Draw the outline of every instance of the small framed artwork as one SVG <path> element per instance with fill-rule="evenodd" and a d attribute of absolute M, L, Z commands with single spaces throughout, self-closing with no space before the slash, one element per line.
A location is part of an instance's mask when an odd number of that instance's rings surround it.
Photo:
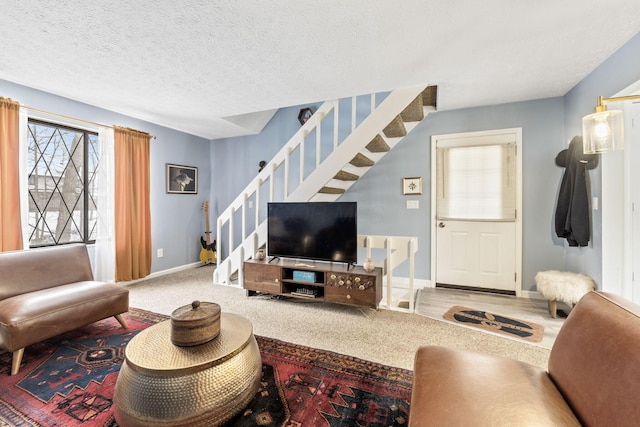
<path fill-rule="evenodd" d="M 298 115 L 298 119 L 301 125 L 303 125 L 310 119 L 313 114 L 313 112 L 311 108 L 304 108 L 300 110 Z"/>
<path fill-rule="evenodd" d="M 403 178 L 403 195 L 418 195 L 422 194 L 422 177 L 412 177 L 410 178 Z"/>
<path fill-rule="evenodd" d="M 167 163 L 166 166 L 166 192 L 176 194 L 197 194 L 198 190 L 198 172 L 197 167 L 171 164 Z"/>

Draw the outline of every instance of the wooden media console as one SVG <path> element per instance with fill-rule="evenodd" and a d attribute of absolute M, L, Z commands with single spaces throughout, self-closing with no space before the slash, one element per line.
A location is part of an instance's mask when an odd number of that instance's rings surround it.
<path fill-rule="evenodd" d="M 382 269 L 378 267 L 369 273 L 360 266 L 347 267 L 347 264 L 310 261 L 304 262 L 283 259 L 271 262 L 255 260 L 244 261 L 244 281 L 243 286 L 249 296 L 264 293 L 317 300 L 326 302 L 377 308 L 382 296 Z"/>

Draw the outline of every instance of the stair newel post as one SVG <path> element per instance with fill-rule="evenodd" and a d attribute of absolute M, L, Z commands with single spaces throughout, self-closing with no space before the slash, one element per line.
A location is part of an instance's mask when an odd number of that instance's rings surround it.
<path fill-rule="evenodd" d="M 413 313 L 414 307 L 414 282 L 415 262 L 416 242 L 415 238 L 411 238 L 408 243 L 409 269 L 409 311 Z"/>
<path fill-rule="evenodd" d="M 271 168 L 269 178 L 269 201 L 273 201 L 274 199 L 275 189 L 274 176 L 276 168 L 276 166 L 274 162 L 271 166 Z"/>
<path fill-rule="evenodd" d="M 216 222 L 216 228 L 217 250 L 217 254 L 218 260 L 223 259 L 222 256 L 222 243 L 220 237 L 221 237 L 222 221 L 221 217 L 218 217 L 217 221 Z M 221 263 L 218 263 L 218 268 L 215 269 L 214 274 L 214 282 L 220 282 L 219 271 L 219 264 Z"/>
<path fill-rule="evenodd" d="M 391 274 L 393 268 L 392 263 L 392 250 L 393 244 L 392 239 L 393 238 L 389 237 L 385 239 L 386 258 L 384 262 L 384 273 L 386 276 L 387 302 L 387 306 L 389 309 L 392 305 L 392 272 Z"/>
<path fill-rule="evenodd" d="M 376 106 L 376 95 L 377 94 L 373 93 L 371 95 L 371 109 L 370 111 L 371 113 L 375 110 Z"/>
<path fill-rule="evenodd" d="M 235 248 L 233 235 L 234 225 L 234 213 L 232 208 L 228 223 L 229 230 L 228 243 L 228 248 L 229 252 L 228 253 L 229 258 L 228 267 L 230 263 L 231 265 L 231 256 L 234 251 Z M 227 272 L 227 283 L 229 283 L 229 277 L 231 273 L 230 268 Z"/>

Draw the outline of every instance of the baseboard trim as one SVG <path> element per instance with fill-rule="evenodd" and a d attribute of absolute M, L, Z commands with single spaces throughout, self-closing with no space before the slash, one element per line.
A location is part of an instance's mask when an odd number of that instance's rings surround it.
<path fill-rule="evenodd" d="M 143 278 L 135 280 L 123 282 L 118 282 L 119 285 L 127 286 L 142 282 L 151 279 L 174 273 L 192 268 L 199 267 L 205 265 L 201 262 L 195 262 L 165 270 L 154 272 Z"/>
<path fill-rule="evenodd" d="M 394 276 L 392 280 L 392 287 L 396 289 L 409 289 L 410 281 L 410 277 L 398 277 Z M 413 283 L 414 285 L 414 290 L 418 290 L 426 287 L 430 287 L 430 280 L 420 279 L 414 279 Z M 386 286 L 386 276 L 383 275 L 383 286 Z"/>

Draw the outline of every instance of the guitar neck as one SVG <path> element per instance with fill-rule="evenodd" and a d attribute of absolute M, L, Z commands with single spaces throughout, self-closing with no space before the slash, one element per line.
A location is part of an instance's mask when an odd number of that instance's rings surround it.
<path fill-rule="evenodd" d="M 206 241 L 208 247 L 211 243 L 210 238 L 210 227 L 209 220 L 208 209 L 205 209 L 204 211 L 205 215 L 205 219 L 206 229 L 205 233 L 206 235 Z"/>

